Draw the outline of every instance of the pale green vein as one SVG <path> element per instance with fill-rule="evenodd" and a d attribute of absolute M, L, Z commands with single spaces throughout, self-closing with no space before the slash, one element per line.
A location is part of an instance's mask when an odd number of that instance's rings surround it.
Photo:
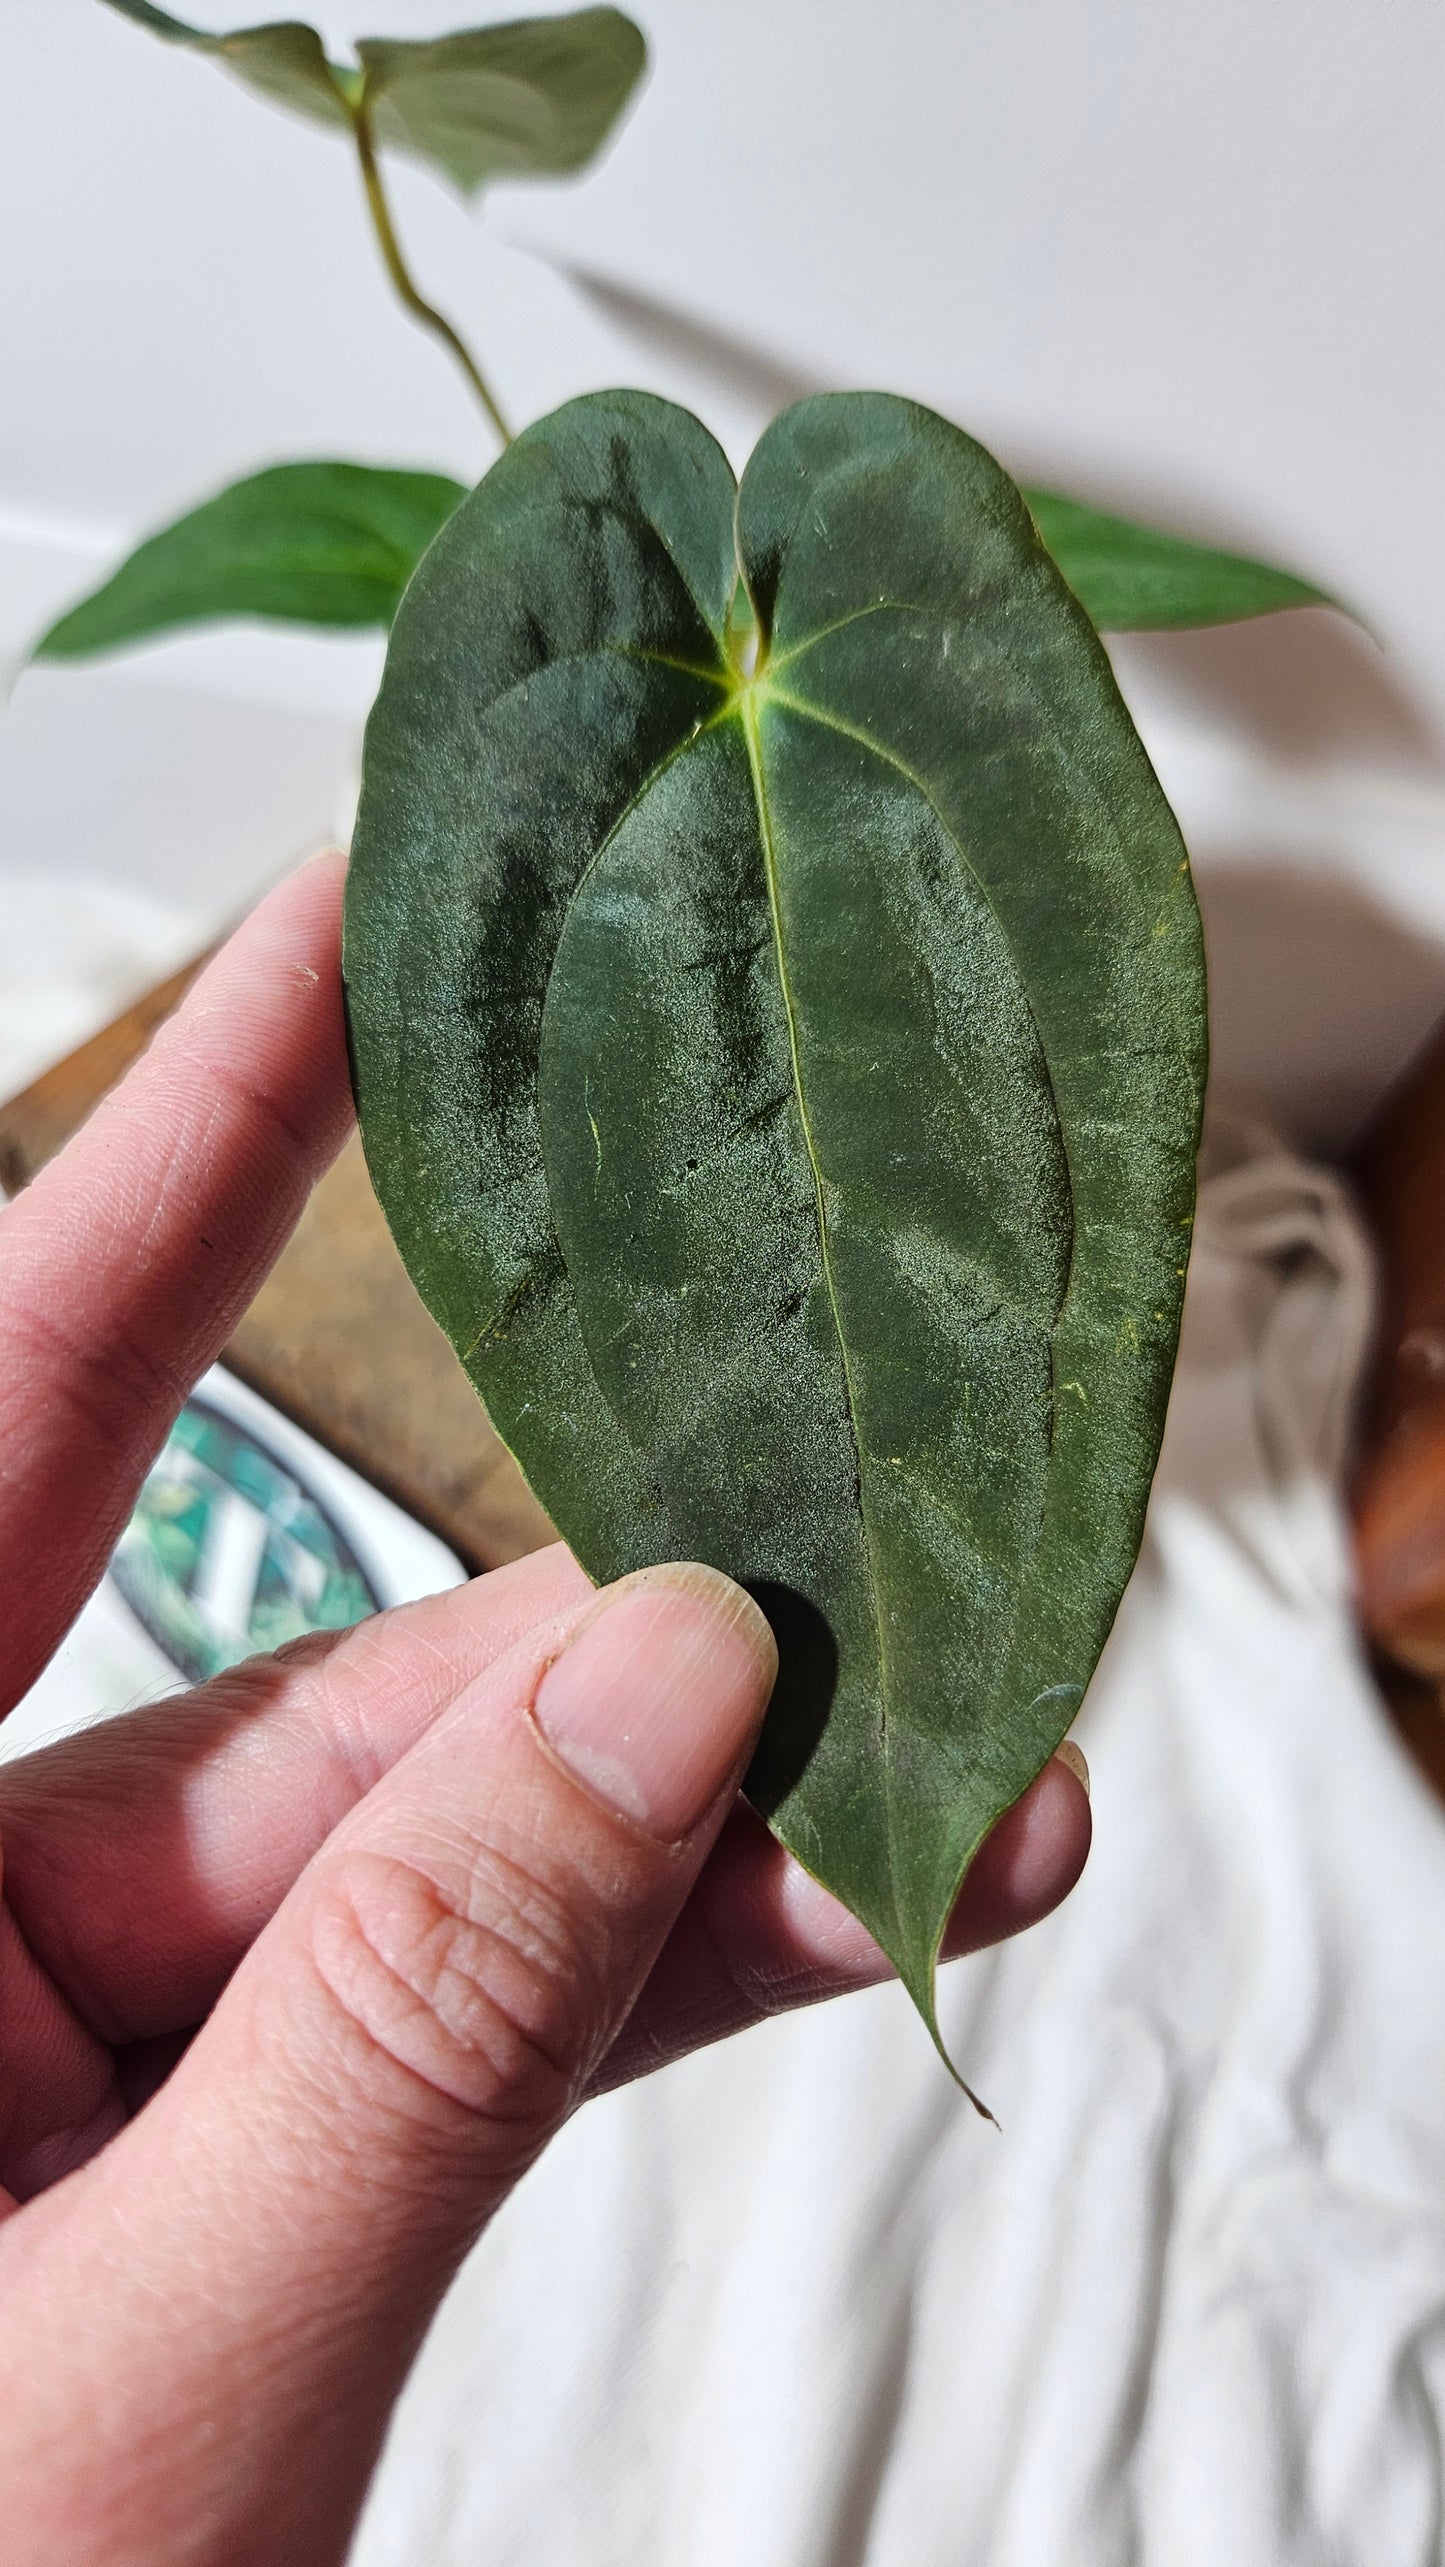
<path fill-rule="evenodd" d="M 810 633 L 786 651 L 767 660 L 767 672 L 770 676 L 792 664 L 830 637 L 861 621 L 883 613 L 908 613 L 937 619 L 937 609 L 903 600 L 877 599 L 865 607 L 855 609 Z"/>
<path fill-rule="evenodd" d="M 689 676 L 720 689 L 730 696 L 736 691 L 736 679 L 730 671 L 693 662 L 677 656 L 623 645 L 608 645 L 610 650 L 633 661 L 666 668 Z"/>
<path fill-rule="evenodd" d="M 614 661 L 635 667 L 661 666 L 721 689 L 731 701 L 734 682 L 719 670 L 662 655 L 624 643 L 600 642 L 571 653 L 558 653 L 516 673 L 475 707 L 475 718 L 480 725 L 511 700 L 561 674 Z"/>

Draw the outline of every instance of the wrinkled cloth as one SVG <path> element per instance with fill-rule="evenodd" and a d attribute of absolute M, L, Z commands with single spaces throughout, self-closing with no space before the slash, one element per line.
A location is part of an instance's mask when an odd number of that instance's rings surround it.
<path fill-rule="evenodd" d="M 1445 1819 L 1388 1726 L 1353 1629 L 1339 1480 L 1370 1320 L 1370 1263 L 1358 1220 L 1336 1179 L 1265 1143 L 1233 1143 L 1204 1187 L 1182 1354 L 1143 1555 L 1077 1731 L 1092 1766 L 1096 1836 L 1087 1875 L 1061 1912 L 1019 1942 L 946 1971 L 940 2010 L 952 2054 L 1000 2119 L 991 2131 L 951 2085 L 899 1990 L 888 1987 L 764 2027 L 583 2110 L 507 2206 L 451 2291 L 405 2393 L 352 2557 L 362 2567 L 1209 2567 L 1440 2567 L 1445 2359 Z"/>

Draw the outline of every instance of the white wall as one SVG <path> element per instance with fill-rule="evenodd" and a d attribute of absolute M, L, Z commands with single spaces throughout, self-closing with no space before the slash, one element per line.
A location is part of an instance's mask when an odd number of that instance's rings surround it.
<path fill-rule="evenodd" d="M 1313 1132 L 1343 1129 L 1445 1000 L 1445 621 L 1438 491 L 1445 366 L 1445 10 L 1426 0 L 870 0 L 644 0 L 655 77 L 606 166 L 570 190 L 500 190 L 478 222 L 420 173 L 397 170 L 394 193 L 418 270 L 474 332 L 517 419 L 606 380 L 646 381 L 701 407 L 739 459 L 772 409 L 812 384 L 878 383 L 919 394 L 967 423 L 1017 468 L 1276 555 L 1354 600 L 1380 643 L 1325 615 L 1120 648 L 1119 667 L 1196 848 L 1216 952 L 1222 1066 Z M 126 540 L 231 474 L 285 454 L 332 453 L 482 468 L 487 441 L 447 363 L 393 308 L 369 250 L 343 144 L 279 114 L 89 0 L 0 0 L 8 78 L 0 102 L 0 645 L 12 646 Z M 171 907 L 177 934 L 214 915 L 333 823 L 377 658 L 369 646 L 247 636 L 165 645 L 92 675 L 28 674 L 0 722 L 0 866 L 31 881 L 101 873 Z M 459 13 L 418 0 L 321 9 L 327 35 L 433 32 Z M 209 25 L 237 14 L 196 0 Z"/>

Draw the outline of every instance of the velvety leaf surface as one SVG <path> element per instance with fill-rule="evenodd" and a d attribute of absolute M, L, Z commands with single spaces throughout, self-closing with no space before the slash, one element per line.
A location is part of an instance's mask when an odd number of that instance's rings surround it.
<path fill-rule="evenodd" d="M 967 436 L 915 405 L 871 394 L 806 401 L 766 432 L 736 493 L 726 458 L 690 415 L 638 393 L 580 400 L 524 434 L 447 525 L 402 602 L 372 723 L 348 900 L 346 964 L 361 1121 L 373 1174 L 405 1258 L 545 1505 L 599 1579 L 669 1556 L 708 1558 L 754 1586 L 779 1629 L 784 1671 L 749 1787 L 788 1845 L 872 1927 L 932 2023 L 932 1971 L 941 1929 L 971 1854 L 1070 1727 L 1135 1557 L 1173 1363 L 1190 1224 L 1205 1042 L 1199 927 L 1183 847 L 1091 627 L 1050 561 L 1014 485 Z M 729 653 L 739 558 L 757 614 L 756 674 Z"/>
<path fill-rule="evenodd" d="M 494 180 L 568 175 L 584 167 L 604 141 L 643 74 L 647 56 L 643 35 L 627 17 L 611 7 L 590 7 L 562 16 L 512 22 L 417 42 L 364 39 L 356 45 L 377 139 L 435 167 L 466 195 Z"/>
<path fill-rule="evenodd" d="M 331 462 L 308 462 L 273 467 L 233 485 L 142 544 L 99 589 L 67 612 L 37 644 L 36 658 L 75 658 L 114 648 L 182 626 L 229 616 L 261 617 L 324 626 L 388 626 L 420 554 L 463 496 L 462 486 L 442 475 Z"/>
<path fill-rule="evenodd" d="M 1218 550 L 1095 509 L 1053 493 L 1030 490 L 1027 501 L 1043 539 L 1073 591 L 1100 630 L 1185 629 L 1246 619 L 1292 607 L 1334 603 L 1320 589 L 1289 573 L 1251 559 Z"/>

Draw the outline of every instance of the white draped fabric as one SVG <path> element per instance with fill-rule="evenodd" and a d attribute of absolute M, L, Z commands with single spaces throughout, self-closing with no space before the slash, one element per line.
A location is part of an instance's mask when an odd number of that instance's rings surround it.
<path fill-rule="evenodd" d="M 1367 1248 L 1338 1182 L 1253 1134 L 1218 1140 L 1204 1193 L 1181 1366 L 1144 1554 L 1079 1727 L 1094 1775 L 1095 1851 L 1064 1910 L 1021 1942 L 948 1971 L 941 2010 L 952 2050 L 1003 2126 L 982 2125 L 947 2080 L 909 2007 L 891 1987 L 765 2027 L 582 2111 L 475 2252 L 431 2333 L 404 2399 L 354 2552 L 354 2567 L 1086 2567 L 1440 2567 L 1445 2500 L 1445 1819 L 1393 1738 L 1352 1630 L 1338 1480 L 1371 1308 Z"/>

